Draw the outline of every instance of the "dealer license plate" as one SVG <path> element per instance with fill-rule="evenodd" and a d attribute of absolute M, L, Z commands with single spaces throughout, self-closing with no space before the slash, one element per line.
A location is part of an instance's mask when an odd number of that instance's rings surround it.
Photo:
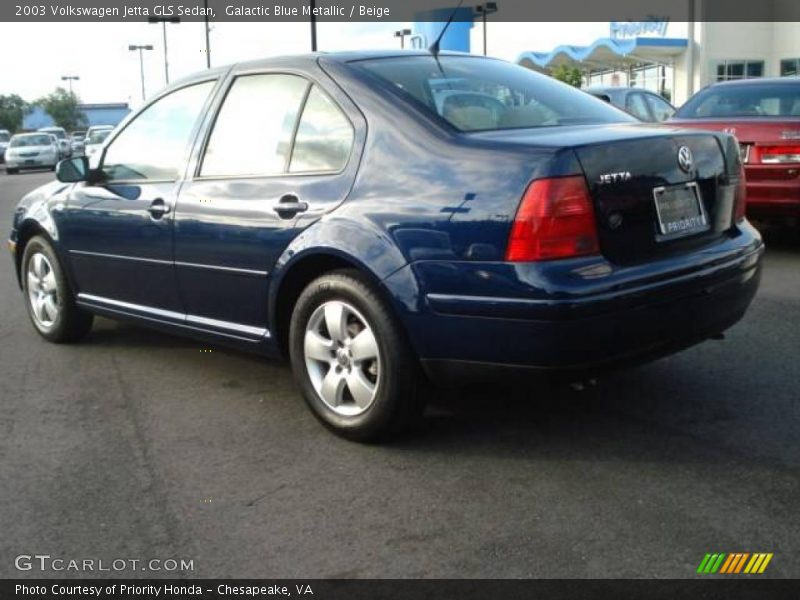
<path fill-rule="evenodd" d="M 695 181 L 681 185 L 656 187 L 653 191 L 661 238 L 671 238 L 694 234 L 709 229 L 708 219 L 704 209 L 699 189 Z"/>

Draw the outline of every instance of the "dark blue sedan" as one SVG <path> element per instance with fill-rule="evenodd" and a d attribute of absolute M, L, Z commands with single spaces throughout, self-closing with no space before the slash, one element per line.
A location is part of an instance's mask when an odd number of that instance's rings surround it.
<path fill-rule="evenodd" d="M 421 414 L 428 385 L 558 371 L 577 379 L 607 368 L 662 356 L 719 334 L 741 319 L 758 288 L 763 241 L 744 217 L 744 182 L 737 144 L 731 135 L 648 126 L 606 103 L 532 71 L 497 60 L 464 55 L 408 52 L 324 54 L 256 61 L 203 72 L 168 87 L 120 125 L 90 161 L 83 157 L 60 162 L 57 180 L 25 196 L 16 211 L 9 245 L 34 329 L 51 342 L 77 341 L 88 334 L 95 313 L 290 359 L 305 399 L 317 417 L 338 434 L 368 440 L 405 426 Z"/>

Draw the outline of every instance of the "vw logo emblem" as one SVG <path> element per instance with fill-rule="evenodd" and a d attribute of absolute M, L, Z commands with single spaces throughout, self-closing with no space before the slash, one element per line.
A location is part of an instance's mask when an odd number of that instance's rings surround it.
<path fill-rule="evenodd" d="M 686 146 L 681 146 L 678 151 L 677 158 L 679 167 L 685 172 L 690 172 L 693 166 L 693 158 L 691 150 Z"/>

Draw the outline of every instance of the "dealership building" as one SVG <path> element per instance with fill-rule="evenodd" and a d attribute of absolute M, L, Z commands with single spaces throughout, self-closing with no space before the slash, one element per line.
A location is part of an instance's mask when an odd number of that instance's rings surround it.
<path fill-rule="evenodd" d="M 665 21 L 610 22 L 609 35 L 582 46 L 560 46 L 548 51 L 526 51 L 516 61 L 527 68 L 546 71 L 559 65 L 575 66 L 581 70 L 588 85 L 624 86 L 631 85 L 657 91 L 679 106 L 696 91 L 714 82 L 735 79 L 800 75 L 800 22 L 718 22 L 672 23 Z"/>

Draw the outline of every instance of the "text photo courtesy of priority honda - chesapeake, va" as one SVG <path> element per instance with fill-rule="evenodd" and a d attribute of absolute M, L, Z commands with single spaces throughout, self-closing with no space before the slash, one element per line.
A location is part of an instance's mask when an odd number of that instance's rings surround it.
<path fill-rule="evenodd" d="M 796 598 L 800 573 L 800 98 L 800 6 L 781 2 L 739 7 L 722 0 L 603 0 L 596 4 L 417 0 L 158 3 L 144 0 L 118 5 L 91 0 L 50 0 L 0 6 L 0 219 L 9 251 L 0 265 L 0 598 L 454 598 Z"/>

